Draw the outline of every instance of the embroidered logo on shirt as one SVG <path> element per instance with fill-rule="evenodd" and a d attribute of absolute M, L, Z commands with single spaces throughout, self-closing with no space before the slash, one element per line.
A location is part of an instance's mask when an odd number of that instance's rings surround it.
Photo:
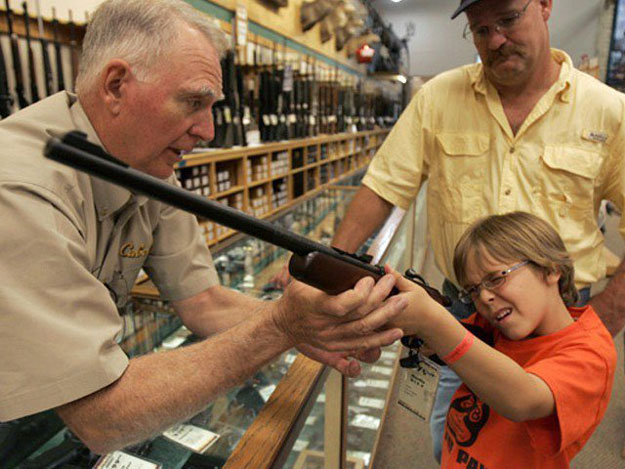
<path fill-rule="evenodd" d="M 132 258 L 146 257 L 149 253 L 149 249 L 145 247 L 143 243 L 140 243 L 138 247 L 135 248 L 134 243 L 130 242 L 123 245 L 120 250 L 119 254 L 121 257 Z"/>
<path fill-rule="evenodd" d="M 582 136 L 584 139 L 598 143 L 606 143 L 608 139 L 608 134 L 598 131 L 585 131 L 583 135 Z"/>

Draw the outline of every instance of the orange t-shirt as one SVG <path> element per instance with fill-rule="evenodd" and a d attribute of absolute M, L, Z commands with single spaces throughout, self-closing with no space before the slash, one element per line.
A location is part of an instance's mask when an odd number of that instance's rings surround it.
<path fill-rule="evenodd" d="M 550 388 L 555 398 L 556 414 L 540 419 L 522 422 L 514 422 L 499 415 L 482 402 L 463 384 L 456 392 L 452 399 L 445 427 L 441 468 L 497 469 L 502 468 L 568 468 L 570 460 L 578 453 L 600 422 L 606 410 L 610 397 L 617 358 L 613 340 L 590 305 L 583 308 L 568 308 L 576 322 L 553 334 L 519 341 L 510 341 L 477 314 L 464 321 L 482 328 L 493 337 L 494 348 L 513 359 L 528 372 L 540 377 Z"/>

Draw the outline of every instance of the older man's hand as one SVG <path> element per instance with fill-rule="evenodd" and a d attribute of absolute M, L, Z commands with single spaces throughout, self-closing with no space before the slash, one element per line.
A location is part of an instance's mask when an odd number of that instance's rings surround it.
<path fill-rule="evenodd" d="M 354 288 L 335 296 L 331 296 L 297 281 L 292 282 L 276 305 L 273 318 L 278 329 L 288 336 L 293 344 L 307 344 L 331 352 L 343 352 L 349 355 L 362 354 L 371 361 L 371 352 L 364 351 L 392 344 L 403 335 L 402 329 L 394 328 L 381 331 L 382 327 L 390 321 L 406 307 L 404 298 L 388 297 L 395 283 L 395 278 L 391 275 L 386 275 L 376 283 L 369 277 L 361 279 Z M 347 367 L 348 374 L 358 371 L 348 362 L 338 362 Z"/>

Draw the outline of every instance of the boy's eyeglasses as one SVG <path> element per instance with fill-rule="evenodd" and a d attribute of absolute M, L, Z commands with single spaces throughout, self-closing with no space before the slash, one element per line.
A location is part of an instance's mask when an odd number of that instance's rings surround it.
<path fill-rule="evenodd" d="M 495 289 L 501 286 L 505 283 L 506 279 L 510 273 L 528 264 L 530 261 L 526 260 L 517 264 L 516 264 L 505 270 L 491 274 L 485 279 L 478 284 L 467 288 L 459 292 L 458 296 L 459 300 L 465 304 L 471 304 L 479 295 L 481 289 L 485 288 L 489 290 Z"/>
<path fill-rule="evenodd" d="M 505 35 L 513 30 L 520 22 L 528 7 L 532 0 L 529 0 L 522 9 L 518 11 L 514 11 L 507 15 L 499 19 L 492 25 L 492 29 L 499 34 Z M 471 28 L 470 24 L 467 23 L 463 32 L 463 38 L 470 42 L 481 42 L 487 39 L 490 35 L 491 28 L 486 25 L 481 26 L 475 29 Z"/>

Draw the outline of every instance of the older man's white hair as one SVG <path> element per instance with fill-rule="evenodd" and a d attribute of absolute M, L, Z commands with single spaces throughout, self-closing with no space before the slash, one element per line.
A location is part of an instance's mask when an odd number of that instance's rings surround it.
<path fill-rule="evenodd" d="M 90 21 L 83 41 L 81 59 L 75 88 L 79 94 L 90 86 L 110 60 L 117 58 L 127 61 L 136 75 L 141 79 L 145 79 L 154 65 L 167 54 L 175 52 L 174 48 L 178 45 L 176 40 L 182 23 L 194 28 L 205 36 L 213 46 L 220 57 L 228 47 L 228 38 L 211 19 L 182 0 L 107 0 L 98 7 Z"/>

